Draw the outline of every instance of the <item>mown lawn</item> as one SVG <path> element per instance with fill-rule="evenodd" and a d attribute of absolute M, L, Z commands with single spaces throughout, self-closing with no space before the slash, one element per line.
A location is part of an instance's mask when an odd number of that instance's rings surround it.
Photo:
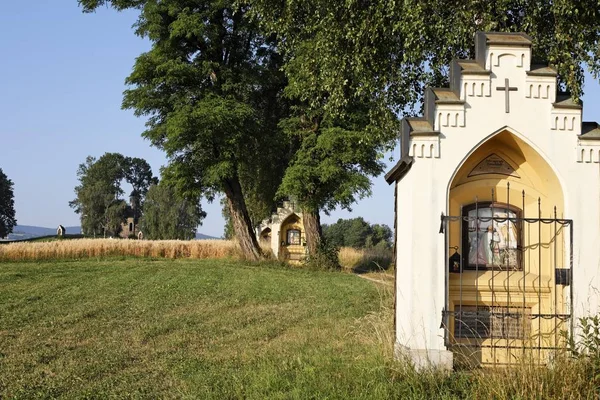
<path fill-rule="evenodd" d="M 600 356 L 575 360 L 567 356 L 548 368 L 527 364 L 517 368 L 494 371 L 479 370 L 449 373 L 437 370 L 416 371 L 406 363 L 391 361 L 390 343 L 392 335 L 391 300 L 389 285 L 377 284 L 344 272 L 324 272 L 266 264 L 246 264 L 240 261 L 214 260 L 154 260 L 138 259 L 0 263 L 0 398 L 78 398 L 329 399 L 597 399 L 600 386 Z"/>
<path fill-rule="evenodd" d="M 371 340 L 368 325 L 363 317 L 374 314 L 380 307 L 381 295 L 373 283 L 345 273 L 322 272 L 221 260 L 152 260 L 129 259 L 121 260 L 0 264 L 0 398 L 84 397 L 203 398 L 387 398 L 395 395 L 378 340 Z"/>

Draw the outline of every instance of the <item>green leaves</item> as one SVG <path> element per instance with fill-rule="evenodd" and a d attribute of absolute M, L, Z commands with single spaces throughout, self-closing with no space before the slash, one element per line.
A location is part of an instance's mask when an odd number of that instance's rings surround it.
<path fill-rule="evenodd" d="M 256 0 L 251 2 L 255 14 L 272 30 L 285 39 L 284 46 L 287 56 L 285 70 L 291 85 L 286 90 L 287 94 L 304 102 L 311 108 L 319 107 L 333 115 L 343 114 L 346 106 L 353 99 L 363 96 L 375 100 L 371 107 L 381 112 L 385 110 L 400 114 L 411 113 L 420 102 L 425 85 L 438 86 L 447 83 L 449 62 L 454 58 L 465 58 L 474 56 L 473 37 L 476 31 L 524 32 L 533 37 L 534 53 L 537 62 L 553 64 L 558 70 L 561 81 L 576 99 L 582 94 L 583 70 L 584 65 L 597 77 L 599 72 L 600 6 L 596 0 L 527 1 L 523 0 L 474 1 L 453 3 L 441 0 L 409 0 L 403 1 L 383 0 L 368 2 L 349 0 L 342 3 L 330 0 L 286 1 Z M 372 121 L 382 127 L 380 118 Z"/>
<path fill-rule="evenodd" d="M 236 5 L 233 0 L 200 1 L 196 0 L 149 0 L 142 2 L 113 0 L 105 3 L 117 8 L 139 6 L 141 11 L 136 26 L 136 33 L 152 41 L 152 49 L 139 57 L 127 82 L 131 86 L 125 91 L 123 107 L 133 109 L 137 115 L 149 117 L 143 135 L 168 155 L 169 165 L 164 172 L 165 180 L 187 199 L 202 196 L 212 200 L 217 192 L 225 193 L 236 216 L 236 235 L 248 257 L 254 260 L 260 254 L 246 206 L 244 192 L 250 192 L 256 215 L 261 215 L 274 204 L 273 193 L 282 175 L 269 167 L 278 165 L 287 152 L 272 153 L 271 148 L 280 149 L 287 139 L 278 127 L 279 118 L 287 113 L 288 103 L 280 99 L 286 82 L 281 69 L 282 60 L 273 35 L 266 35 L 248 15 L 248 7 Z M 106 2 L 82 1 L 88 11 Z M 272 186 L 261 192 L 260 187 L 267 182 Z"/>
<path fill-rule="evenodd" d="M 340 219 L 335 223 L 323 226 L 323 235 L 329 244 L 339 247 L 346 247 L 363 248 L 376 246 L 380 248 L 391 248 L 392 232 L 388 225 L 370 224 L 361 217 L 350 219 Z"/>
<path fill-rule="evenodd" d="M 145 238 L 155 240 L 164 240 L 171 239 L 190 240 L 195 238 L 196 229 L 205 215 L 201 210 L 198 199 L 190 201 L 179 196 L 173 187 L 162 182 L 157 185 L 152 185 L 149 190 L 146 199 L 144 209 L 144 215 L 141 225 Z"/>
<path fill-rule="evenodd" d="M 137 58 L 132 74 L 126 80 L 130 86 L 124 93 L 123 107 L 134 109 L 136 115 L 149 117 L 143 136 L 165 151 L 179 180 L 178 187 L 182 186 L 183 173 L 187 173 L 188 189 L 194 186 L 205 191 L 221 191 L 223 181 L 237 177 L 246 166 L 270 162 L 262 156 L 264 142 L 278 134 L 277 119 L 286 104 L 279 101 L 285 81 L 280 70 L 281 61 L 272 38 L 262 35 L 255 22 L 246 17 L 246 7 L 236 7 L 231 0 L 210 2 L 185 0 L 122 2 L 116 0 L 109 3 L 116 8 L 141 6 L 141 12 L 136 26 L 138 35 L 148 37 L 153 43 L 151 50 Z M 83 1 L 83 6 L 93 10 L 99 2 Z M 184 167 L 180 163 L 193 164 Z"/>
<path fill-rule="evenodd" d="M 302 143 L 286 173 L 279 191 L 281 195 L 287 194 L 294 196 L 304 205 L 316 209 L 331 210 L 339 205 L 345 208 L 350 208 L 357 198 L 361 198 L 370 194 L 370 181 L 369 176 L 375 176 L 383 172 L 383 164 L 378 161 L 379 157 L 375 147 L 366 143 L 362 132 L 335 127 L 323 128 L 317 132 L 304 133 Z"/>
<path fill-rule="evenodd" d="M 124 161 L 124 177 L 127 182 L 132 185 L 133 189 L 132 194 L 142 199 L 146 194 L 150 185 L 158 183 L 158 179 L 152 175 L 152 171 L 150 165 L 143 159 L 134 157 L 132 158 L 127 157 Z"/>
<path fill-rule="evenodd" d="M 124 200 L 120 198 L 124 193 L 121 185 L 122 179 L 132 185 L 133 189 L 131 196 L 136 203 L 131 205 L 136 207 L 143 206 L 144 197 L 150 185 L 158 180 L 152 174 L 150 165 L 143 159 L 125 157 L 118 153 L 106 153 L 97 160 L 89 155 L 84 163 L 80 165 L 77 173 L 80 183 L 75 189 L 76 198 L 68 204 L 80 215 L 83 231 L 89 235 L 103 234 L 118 235 L 121 229 L 121 223 L 125 221 L 129 212 L 129 208 Z M 135 212 L 134 219 L 139 215 Z"/>
<path fill-rule="evenodd" d="M 14 202 L 13 183 L 4 173 L 0 167 L 0 238 L 3 238 L 12 232 L 13 228 L 17 223 L 15 216 Z"/>

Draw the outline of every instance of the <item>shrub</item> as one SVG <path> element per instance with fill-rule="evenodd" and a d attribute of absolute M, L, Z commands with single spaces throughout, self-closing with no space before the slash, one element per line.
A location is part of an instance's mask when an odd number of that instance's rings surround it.
<path fill-rule="evenodd" d="M 583 363 L 588 371 L 586 375 L 590 377 L 596 386 L 600 388 L 600 315 L 579 318 L 579 331 L 577 339 L 572 336 L 567 338 L 568 348 L 572 357 Z"/>
<path fill-rule="evenodd" d="M 314 269 L 329 270 L 337 270 L 341 269 L 339 259 L 339 248 L 331 243 L 324 239 L 319 242 L 317 253 L 315 256 L 310 257 L 310 256 L 306 259 L 305 264 L 307 266 Z"/>

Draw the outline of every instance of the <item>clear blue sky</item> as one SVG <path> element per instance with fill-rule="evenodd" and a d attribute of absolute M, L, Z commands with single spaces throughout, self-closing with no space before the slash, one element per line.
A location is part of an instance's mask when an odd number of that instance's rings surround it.
<path fill-rule="evenodd" d="M 0 16 L 0 151 L 0 167 L 14 181 L 17 219 L 19 224 L 49 227 L 79 225 L 79 217 L 67 205 L 74 197 L 73 189 L 77 184 L 76 170 L 89 154 L 98 157 L 108 151 L 147 159 L 157 176 L 160 167 L 167 162 L 163 154 L 140 137 L 145 121 L 135 117 L 130 110 L 120 110 L 124 80 L 129 75 L 136 56 L 149 48 L 149 44 L 134 35 L 131 27 L 137 17 L 135 12 L 118 13 L 109 9 L 101 9 L 94 14 L 82 14 L 76 0 L 55 0 L 34 2 L 4 2 Z M 393 228 L 393 186 L 388 186 L 381 177 L 374 179 L 373 196 L 356 204 L 352 212 L 338 211 L 322 218 L 325 223 L 342 218 L 361 216 L 373 223 L 384 223 Z M 221 237 L 223 228 L 220 206 L 217 202 L 202 205 L 208 215 L 198 232 Z M 586 87 L 584 114 L 586 120 L 600 120 L 600 86 L 589 78 Z"/>

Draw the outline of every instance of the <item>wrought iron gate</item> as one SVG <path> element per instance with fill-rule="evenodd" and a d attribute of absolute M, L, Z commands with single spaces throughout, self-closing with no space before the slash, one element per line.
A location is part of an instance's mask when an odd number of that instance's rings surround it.
<path fill-rule="evenodd" d="M 491 201 L 482 202 L 476 198 L 473 204 L 461 207 L 460 215 L 441 216 L 440 233 L 445 234 L 445 304 L 442 323 L 445 333 L 445 345 L 455 353 L 455 360 L 482 365 L 510 365 L 525 357 L 530 357 L 540 363 L 547 363 L 556 350 L 565 348 L 567 335 L 573 332 L 572 310 L 573 306 L 573 220 L 558 217 L 556 206 L 544 216 L 541 199 L 537 199 L 537 211 L 526 210 L 526 195 L 523 190 L 520 209 L 510 201 L 510 186 L 507 184 L 506 203 L 497 203 L 493 189 Z"/>

